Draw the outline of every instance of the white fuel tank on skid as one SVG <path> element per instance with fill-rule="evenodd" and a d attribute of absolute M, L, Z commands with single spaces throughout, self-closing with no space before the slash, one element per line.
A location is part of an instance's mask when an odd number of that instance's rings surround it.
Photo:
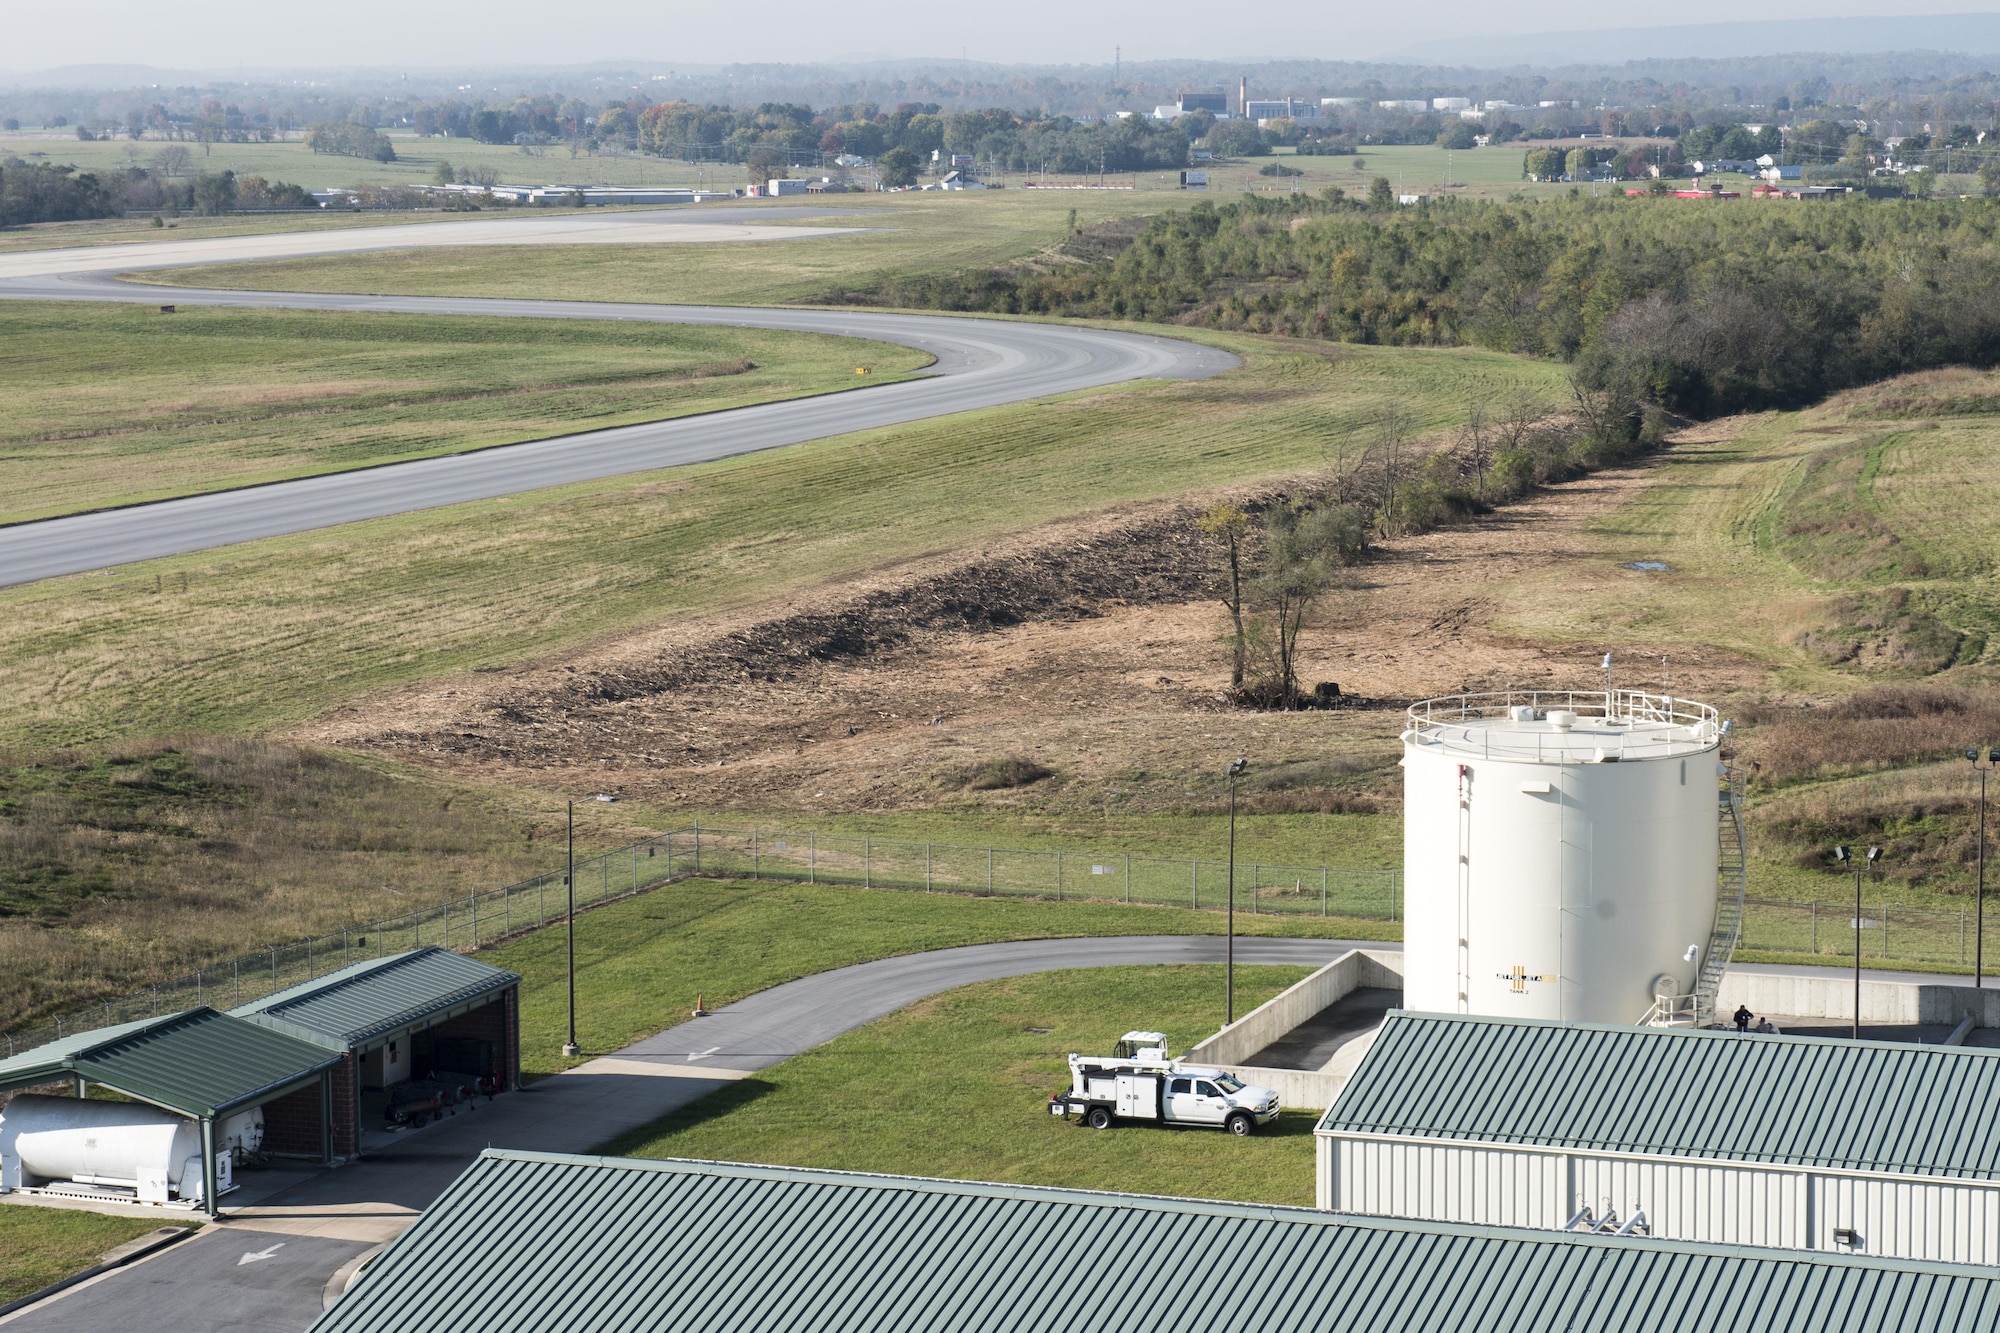
<path fill-rule="evenodd" d="M 1644 1019 L 1658 994 L 1691 994 L 1717 918 L 1720 719 L 1711 706 L 1637 691 L 1468 695 L 1429 700 L 1410 707 L 1405 742 L 1405 1007 L 1416 1010 L 1630 1024 Z"/>
<path fill-rule="evenodd" d="M 61 1181 L 135 1189 L 142 1200 L 197 1199 L 202 1193 L 201 1142 L 198 1122 L 145 1104 L 22 1094 L 0 1108 L 0 1160 L 27 1185 Z M 260 1107 L 220 1120 L 216 1135 L 219 1188 L 229 1187 L 232 1161 L 262 1149 L 263 1117 Z"/>

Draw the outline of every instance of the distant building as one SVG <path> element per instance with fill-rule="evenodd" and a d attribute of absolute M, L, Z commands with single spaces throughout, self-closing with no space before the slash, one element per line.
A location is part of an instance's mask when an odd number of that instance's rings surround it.
<path fill-rule="evenodd" d="M 1176 104 L 1157 105 L 1150 114 L 1153 119 L 1163 121 L 1171 121 L 1179 117 L 1182 113 L 1181 108 Z"/>
<path fill-rule="evenodd" d="M 1422 99 L 1390 99 L 1377 101 L 1376 106 L 1381 109 L 1414 112 L 1421 112 L 1429 110 L 1429 103 Z"/>
<path fill-rule="evenodd" d="M 1462 97 L 1438 97 L 1431 100 L 1430 106 L 1432 110 L 1447 111 L 1462 111 L 1473 105 L 1470 99 Z"/>
<path fill-rule="evenodd" d="M 784 178 L 768 180 L 765 192 L 766 197 L 775 197 L 791 195 L 801 195 L 807 192 L 808 181 L 802 179 Z"/>
<path fill-rule="evenodd" d="M 1364 106 L 1368 105 L 1368 99 L 1357 97 L 1326 97 L 1320 99 L 1320 104 L 1323 111 L 1339 108 Z"/>
<path fill-rule="evenodd" d="M 1764 180 L 1772 182 L 1793 181 L 1802 180 L 1802 167 L 1794 165 L 1769 165 L 1763 167 L 1759 173 Z"/>
<path fill-rule="evenodd" d="M 1184 114 L 1197 111 L 1206 111 L 1217 114 L 1227 113 L 1229 99 L 1227 94 L 1222 92 L 1206 93 L 1180 92 L 1177 98 L 1177 106 L 1180 113 Z"/>
<path fill-rule="evenodd" d="M 1244 118 L 1261 121 L 1282 118 L 1316 120 L 1320 115 L 1320 108 L 1316 103 L 1303 99 L 1286 97 L 1281 99 L 1253 99 L 1245 102 Z"/>
<path fill-rule="evenodd" d="M 1189 170 L 1178 173 L 1181 187 L 1185 189 L 1206 190 L 1208 186 L 1208 173 L 1203 170 Z"/>

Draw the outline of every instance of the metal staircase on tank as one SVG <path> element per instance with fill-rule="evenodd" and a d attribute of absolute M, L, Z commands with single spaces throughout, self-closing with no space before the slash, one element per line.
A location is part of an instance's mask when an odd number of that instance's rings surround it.
<path fill-rule="evenodd" d="M 1717 908 L 1714 928 L 1700 966 L 1694 994 L 1696 1027 L 1713 1023 L 1716 999 L 1722 979 L 1740 938 L 1747 885 L 1747 850 L 1743 817 L 1744 775 L 1741 769 L 1721 764 L 1718 788 L 1719 847 Z"/>
<path fill-rule="evenodd" d="M 1741 770 L 1722 764 L 1718 774 L 1718 823 L 1717 908 L 1711 936 L 1700 960 L 1694 990 L 1686 995 L 1662 991 L 1640 1022 L 1655 1027 L 1704 1027 L 1713 1023 L 1720 984 L 1740 937 L 1747 884 L 1747 850 L 1743 820 L 1744 780 Z"/>

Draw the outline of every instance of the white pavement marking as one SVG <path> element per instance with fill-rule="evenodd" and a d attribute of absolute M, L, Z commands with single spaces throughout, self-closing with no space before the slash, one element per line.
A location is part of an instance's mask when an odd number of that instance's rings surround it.
<path fill-rule="evenodd" d="M 277 1242 L 261 1251 L 245 1252 L 238 1261 L 238 1267 L 273 1258 L 278 1250 L 284 1248 L 286 1242 Z"/>
<path fill-rule="evenodd" d="M 606 1057 L 600 1057 L 563 1073 L 562 1077 L 568 1077 L 609 1074 L 688 1078 L 713 1082 L 737 1080 L 748 1077 L 755 1071 L 738 1070 L 717 1066 L 698 1066 Z"/>

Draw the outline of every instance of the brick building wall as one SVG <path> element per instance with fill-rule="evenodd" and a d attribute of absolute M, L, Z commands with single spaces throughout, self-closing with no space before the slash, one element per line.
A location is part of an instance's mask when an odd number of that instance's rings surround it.
<path fill-rule="evenodd" d="M 453 1018 L 431 1029 L 429 1034 L 433 1042 L 439 1037 L 476 1039 L 491 1043 L 495 1047 L 504 1089 L 511 1090 L 519 1086 L 519 1040 L 517 1006 L 517 988 L 511 987 L 494 1001 Z"/>
<path fill-rule="evenodd" d="M 265 1124 L 265 1152 L 318 1158 L 322 1151 L 321 1122 L 321 1089 L 316 1081 L 263 1105 Z M 359 1154 L 359 1128 L 355 1118 L 355 1056 L 350 1052 L 332 1069 L 333 1149 L 336 1156 L 351 1157 Z"/>

